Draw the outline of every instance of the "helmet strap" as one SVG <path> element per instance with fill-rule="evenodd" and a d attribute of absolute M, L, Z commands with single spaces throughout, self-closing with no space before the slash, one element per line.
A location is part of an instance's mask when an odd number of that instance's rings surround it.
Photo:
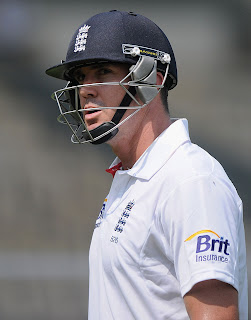
<path fill-rule="evenodd" d="M 109 122 L 105 122 L 94 129 L 90 130 L 89 133 L 87 131 L 82 133 L 82 137 L 86 140 L 90 139 L 90 135 L 94 138 L 95 138 L 101 135 L 115 127 L 120 121 L 125 113 L 127 109 L 126 108 L 124 109 L 117 109 L 111 121 Z M 108 133 L 101 138 L 94 141 L 91 141 L 92 144 L 101 144 L 109 140 L 117 134 L 119 128 L 115 128 L 115 129 Z M 121 102 L 119 107 L 128 107 L 133 99 L 132 98 L 127 92 Z M 136 93 L 136 91 L 135 87 L 131 86 L 128 90 L 134 97 Z"/>
<path fill-rule="evenodd" d="M 117 109 L 117 110 L 114 115 L 111 121 L 117 125 L 120 121 L 125 113 L 127 109 Z M 121 102 L 119 107 L 123 106 L 128 107 L 130 104 L 132 100 L 131 96 L 127 93 L 126 93 L 122 101 Z M 134 96 L 136 95 L 136 91 L 135 87 L 131 86 L 128 91 Z"/>

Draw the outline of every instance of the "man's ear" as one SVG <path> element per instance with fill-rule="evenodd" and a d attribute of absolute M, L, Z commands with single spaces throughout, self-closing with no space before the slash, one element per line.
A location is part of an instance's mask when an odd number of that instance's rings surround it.
<path fill-rule="evenodd" d="M 159 85 L 161 85 L 164 79 L 164 77 L 162 73 L 158 71 L 157 74 L 156 84 Z"/>

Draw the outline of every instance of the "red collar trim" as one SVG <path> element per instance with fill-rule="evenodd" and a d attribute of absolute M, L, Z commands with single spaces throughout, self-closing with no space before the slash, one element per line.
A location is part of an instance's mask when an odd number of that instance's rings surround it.
<path fill-rule="evenodd" d="M 122 162 L 119 163 L 111 168 L 107 169 L 106 168 L 106 172 L 110 173 L 114 177 L 116 172 L 122 168 Z"/>

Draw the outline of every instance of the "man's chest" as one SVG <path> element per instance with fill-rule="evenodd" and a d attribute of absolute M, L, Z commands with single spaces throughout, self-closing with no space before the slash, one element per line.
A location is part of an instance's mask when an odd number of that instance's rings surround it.
<path fill-rule="evenodd" d="M 92 253 L 94 253 L 96 262 L 98 260 L 102 267 L 108 271 L 113 267 L 120 268 L 127 264 L 137 266 L 141 257 L 141 253 L 150 232 L 152 232 L 155 227 L 156 219 L 156 207 L 153 202 L 148 201 L 143 194 L 136 192 L 132 192 L 115 207 L 110 207 L 110 210 L 106 208 L 107 200 L 105 200 L 98 218 L 96 222 L 96 226 L 93 235 L 90 254 L 90 258 L 92 257 Z"/>

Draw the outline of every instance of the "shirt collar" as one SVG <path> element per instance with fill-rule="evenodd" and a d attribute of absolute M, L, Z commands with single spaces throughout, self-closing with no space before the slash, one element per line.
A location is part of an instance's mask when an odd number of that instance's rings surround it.
<path fill-rule="evenodd" d="M 189 135 L 188 122 L 186 119 L 172 119 L 172 124 L 158 136 L 137 161 L 131 169 L 125 170 L 123 172 L 124 174 L 128 174 L 134 177 L 143 179 L 148 180 L 168 161 L 177 148 L 187 141 L 190 141 Z M 111 168 L 119 164 L 120 160 L 118 157 L 113 162 L 110 167 Z M 123 170 L 119 170 L 121 175 L 122 171 Z"/>

